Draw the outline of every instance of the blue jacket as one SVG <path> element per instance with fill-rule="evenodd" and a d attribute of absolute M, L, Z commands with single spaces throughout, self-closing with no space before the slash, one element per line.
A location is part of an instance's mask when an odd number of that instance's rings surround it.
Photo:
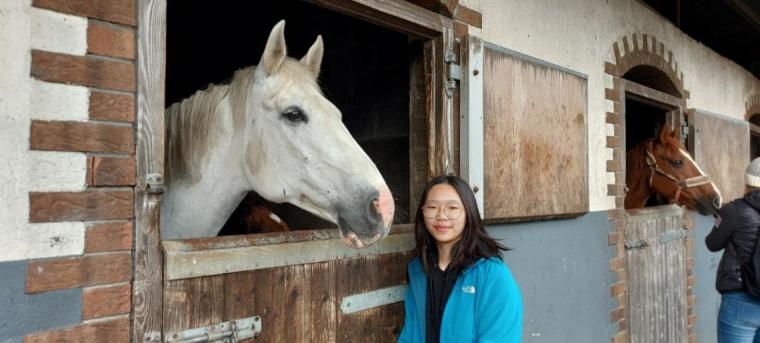
<path fill-rule="evenodd" d="M 497 256 L 487 259 L 480 259 L 464 270 L 457 280 L 445 306 L 441 326 L 441 342 L 521 342 L 523 311 L 520 290 L 506 265 Z M 405 298 L 405 321 L 398 342 L 425 343 L 427 284 L 427 278 L 419 258 L 415 258 L 408 266 L 408 272 L 410 285 Z"/>

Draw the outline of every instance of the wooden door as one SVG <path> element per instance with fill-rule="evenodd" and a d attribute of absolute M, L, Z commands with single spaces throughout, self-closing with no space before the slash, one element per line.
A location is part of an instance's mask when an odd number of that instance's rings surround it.
<path fill-rule="evenodd" d="M 681 208 L 674 205 L 666 205 L 639 209 L 627 210 L 625 234 L 625 247 L 626 251 L 630 339 L 632 343 L 641 342 L 651 343 L 660 342 L 688 342 L 687 319 L 687 269 L 686 242 L 687 232 L 683 227 L 683 213 Z"/>
<path fill-rule="evenodd" d="M 256 336 L 244 338 L 239 341 L 275 342 L 395 342 L 403 324 L 404 312 L 403 299 L 406 288 L 406 267 L 411 258 L 414 243 L 410 227 L 404 227 L 367 249 L 359 250 L 345 247 L 334 230 L 314 231 L 285 234 L 263 234 L 255 237 L 237 236 L 164 242 L 165 266 L 163 326 L 165 340 L 171 342 L 189 342 L 193 339 L 212 340 L 215 334 L 222 339 L 231 339 L 238 334 L 232 331 L 230 322 L 256 316 L 261 331 Z"/>

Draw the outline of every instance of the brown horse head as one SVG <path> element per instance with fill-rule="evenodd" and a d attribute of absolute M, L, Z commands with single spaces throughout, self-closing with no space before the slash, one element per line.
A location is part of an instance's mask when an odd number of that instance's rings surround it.
<path fill-rule="evenodd" d="M 721 204 L 722 199 L 719 191 L 692 158 L 680 142 L 680 127 L 670 131 L 665 124 L 657 137 L 643 141 L 627 153 L 627 162 L 626 167 L 628 191 L 625 198 L 625 208 L 639 208 L 644 206 L 651 195 L 658 194 L 674 203 L 696 210 L 703 215 L 714 214 Z"/>

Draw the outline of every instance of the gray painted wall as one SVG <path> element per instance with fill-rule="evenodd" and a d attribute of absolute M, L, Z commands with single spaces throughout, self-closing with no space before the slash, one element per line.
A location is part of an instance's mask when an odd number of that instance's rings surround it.
<path fill-rule="evenodd" d="M 711 216 L 702 216 L 693 211 L 689 213 L 694 220 L 694 266 L 695 284 L 693 290 L 697 300 L 696 307 L 697 321 L 695 325 L 695 331 L 698 342 L 717 342 L 717 316 L 720 303 L 720 295 L 715 289 L 715 282 L 717 267 L 723 252 L 713 253 L 707 250 L 703 241 L 712 228 L 714 223 L 714 218 Z"/>
<path fill-rule="evenodd" d="M 489 233 L 513 250 L 506 252 L 504 258 L 522 290 L 525 316 L 523 342 L 608 342 L 616 328 L 610 321 L 610 312 L 617 306 L 610 294 L 610 286 L 614 283 L 615 274 L 609 271 L 608 264 L 614 253 L 614 247 L 608 246 L 608 234 L 612 228 L 607 211 L 590 213 L 574 219 L 488 226 Z"/>
<path fill-rule="evenodd" d="M 22 342 L 24 335 L 34 332 L 54 328 L 77 324 L 81 322 L 82 294 L 81 288 L 49 292 L 31 295 L 25 294 L 25 284 L 27 261 L 0 262 L 0 343 Z"/>

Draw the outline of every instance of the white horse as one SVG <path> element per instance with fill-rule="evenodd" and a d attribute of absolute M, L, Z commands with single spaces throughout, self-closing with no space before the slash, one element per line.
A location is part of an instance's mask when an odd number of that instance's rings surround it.
<path fill-rule="evenodd" d="M 161 207 L 161 236 L 164 240 L 215 236 L 246 193 L 253 190 L 271 202 L 289 202 L 327 220 L 337 223 L 344 241 L 349 247 L 362 248 L 370 245 L 387 235 L 394 215 L 394 203 L 388 187 L 374 164 L 353 138 L 341 120 L 341 112 L 322 93 L 317 83 L 323 52 L 321 35 L 300 61 L 287 57 L 283 20 L 271 30 L 260 64 L 237 71 L 229 85 L 213 85 L 168 108 L 166 112 L 166 188 Z"/>

